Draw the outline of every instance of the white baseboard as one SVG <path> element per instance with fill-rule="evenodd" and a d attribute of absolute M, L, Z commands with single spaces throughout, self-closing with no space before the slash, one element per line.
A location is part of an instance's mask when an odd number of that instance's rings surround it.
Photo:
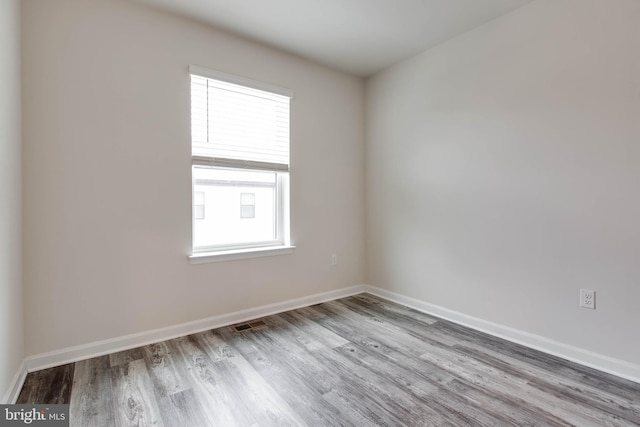
<path fill-rule="evenodd" d="M 410 307 L 427 314 L 433 315 L 476 330 L 540 351 L 629 380 L 640 383 L 640 365 L 596 353 L 580 348 L 572 346 L 540 336 L 474 317 L 387 290 L 371 286 L 368 286 L 367 292 L 385 299 Z"/>
<path fill-rule="evenodd" d="M 474 317 L 387 290 L 367 285 L 358 285 L 350 287 L 221 315 L 168 327 L 91 343 L 27 357 L 17 373 L 5 398 L 6 402 L 14 402 L 17 398 L 27 372 L 48 368 L 150 344 L 191 334 L 234 324 L 307 306 L 366 292 L 380 297 L 488 334 L 589 367 L 640 383 L 640 366 L 556 341 L 540 336 Z"/>
<path fill-rule="evenodd" d="M 364 284 L 350 287 L 267 305 L 167 327 L 105 340 L 63 349 L 27 357 L 24 362 L 28 372 L 39 370 L 87 359 L 183 336 L 238 323 L 299 308 L 365 292 L 369 287 Z"/>
<path fill-rule="evenodd" d="M 3 399 L 0 403 L 5 404 L 14 404 L 18 397 L 24 383 L 27 373 L 25 362 L 23 359 L 15 374 L 8 390 Z"/>

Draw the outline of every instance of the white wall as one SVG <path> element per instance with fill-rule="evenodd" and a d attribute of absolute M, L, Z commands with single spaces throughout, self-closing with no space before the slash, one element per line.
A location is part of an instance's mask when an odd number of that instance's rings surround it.
<path fill-rule="evenodd" d="M 640 51 L 640 3 L 636 0 L 538 0 L 525 7 L 386 70 L 367 82 L 366 150 L 367 278 L 369 283 L 455 311 L 636 364 L 640 363 L 640 342 L 637 329 L 640 324 Z M 589 311 L 578 307 L 579 288 L 597 289 L 597 311 Z"/>
<path fill-rule="evenodd" d="M 2 0 L 0 4 L 0 194 L 0 399 L 4 399 L 21 362 L 24 356 L 23 348 L 22 266 L 21 222 L 21 111 L 20 88 L 20 5 L 19 0 Z"/>
<path fill-rule="evenodd" d="M 274 50 L 133 2 L 118 0 L 24 0 L 23 4 L 24 128 L 25 181 L 24 186 L 26 337 L 26 354 L 34 354 L 222 314 L 362 283 L 364 278 L 363 250 L 363 81 Z M 188 264 L 191 243 L 190 122 L 189 76 L 186 69 L 190 63 L 286 87 L 296 91 L 292 106 L 292 238 L 298 249 L 291 255 L 199 265 Z M 340 265 L 330 266 L 330 253 L 339 253 Z"/>

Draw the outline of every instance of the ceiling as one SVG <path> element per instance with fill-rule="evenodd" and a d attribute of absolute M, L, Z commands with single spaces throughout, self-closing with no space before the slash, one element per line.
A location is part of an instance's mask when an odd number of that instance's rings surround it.
<path fill-rule="evenodd" d="M 526 4 L 532 0 L 136 0 L 141 2 L 159 7 L 304 57 L 319 63 L 359 76 L 369 76 L 399 61 L 414 55 Z"/>

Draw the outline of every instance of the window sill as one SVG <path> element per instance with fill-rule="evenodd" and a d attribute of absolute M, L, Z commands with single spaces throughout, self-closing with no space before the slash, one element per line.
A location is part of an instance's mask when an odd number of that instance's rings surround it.
<path fill-rule="evenodd" d="M 189 260 L 190 264 L 199 264 L 226 261 L 253 258 L 282 255 L 293 253 L 295 246 L 270 246 L 272 247 L 254 248 L 235 250 L 199 253 L 189 256 Z"/>

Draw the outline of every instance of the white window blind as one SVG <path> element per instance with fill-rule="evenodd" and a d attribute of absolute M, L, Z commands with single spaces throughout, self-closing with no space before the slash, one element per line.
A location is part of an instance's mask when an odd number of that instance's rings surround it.
<path fill-rule="evenodd" d="M 273 91 L 256 88 L 260 83 L 246 85 L 246 80 L 191 67 L 192 131 L 192 143 L 193 165 L 202 165 L 278 171 L 289 171 L 289 121 L 290 95 L 275 87 Z M 211 78 L 206 75 L 212 75 L 219 78 Z M 233 80 L 240 81 L 237 85 Z"/>

